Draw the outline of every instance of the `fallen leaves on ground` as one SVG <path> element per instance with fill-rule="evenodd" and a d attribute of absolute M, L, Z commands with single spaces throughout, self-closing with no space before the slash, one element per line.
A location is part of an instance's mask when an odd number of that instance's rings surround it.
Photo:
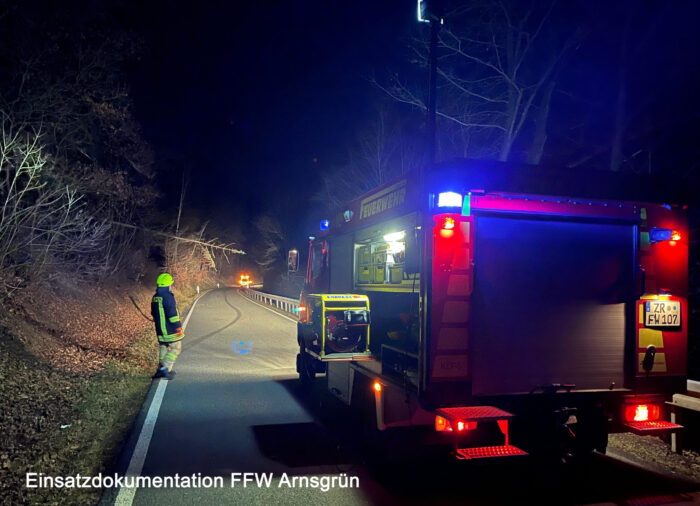
<path fill-rule="evenodd" d="M 96 287 L 89 287 L 78 293 L 58 293 L 49 289 L 34 288 L 21 293 L 13 300 L 14 312 L 4 319 L 4 324 L 12 333 L 20 338 L 33 353 L 52 366 L 75 373 L 93 373 L 101 370 L 109 360 L 124 360 L 129 354 L 129 346 L 137 336 L 154 325 L 149 319 L 151 291 L 142 287 L 118 288 L 107 289 Z M 141 313 L 134 304 L 141 308 Z"/>
<path fill-rule="evenodd" d="M 77 472 L 90 475 L 106 470 L 117 454 L 122 440 L 141 404 L 157 364 L 157 346 L 153 333 L 153 325 L 141 312 L 149 315 L 152 289 L 133 285 L 126 287 L 99 288 L 91 287 L 66 293 L 48 289 L 30 289 L 16 295 L 5 307 L 0 323 L 0 466 L 0 503 L 95 503 L 100 491 L 28 491 L 24 485 L 26 471 L 65 476 Z"/>

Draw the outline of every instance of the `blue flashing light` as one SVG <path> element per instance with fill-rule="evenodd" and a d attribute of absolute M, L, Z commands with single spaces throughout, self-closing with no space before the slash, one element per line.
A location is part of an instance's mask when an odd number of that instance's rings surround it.
<path fill-rule="evenodd" d="M 328 220 L 321 220 L 320 225 L 320 230 L 328 230 L 330 226 L 330 221 Z"/>
<path fill-rule="evenodd" d="M 425 4 L 424 0 L 417 0 L 417 18 L 419 22 L 423 22 L 428 23 L 429 21 L 430 20 L 425 17 Z"/>
<path fill-rule="evenodd" d="M 670 241 L 672 238 L 673 232 L 671 229 L 659 228 L 654 227 L 649 232 L 649 239 L 651 243 L 659 242 L 664 241 Z"/>
<path fill-rule="evenodd" d="M 439 193 L 437 207 L 451 207 L 462 208 L 462 195 L 458 193 L 452 192 L 443 192 Z"/>

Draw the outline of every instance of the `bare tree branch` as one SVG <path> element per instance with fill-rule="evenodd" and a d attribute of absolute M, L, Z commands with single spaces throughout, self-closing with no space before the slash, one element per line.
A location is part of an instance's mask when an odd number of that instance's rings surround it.
<path fill-rule="evenodd" d="M 557 0 L 550 0 L 545 3 L 533 3 L 523 9 L 523 3 L 498 0 L 476 0 L 468 5 L 455 10 L 446 16 L 447 24 L 440 32 L 438 40 L 438 74 L 440 91 L 436 115 L 443 121 L 446 132 L 442 144 L 448 138 L 468 138 L 481 156 L 509 159 L 515 143 L 524 139 L 523 132 L 538 123 L 538 135 L 525 150 L 542 151 L 542 128 L 546 121 L 535 105 L 552 96 L 548 85 L 553 79 L 560 62 L 576 38 L 576 34 L 561 35 L 551 21 Z M 395 101 L 425 110 L 422 87 L 400 81 L 399 76 L 392 76 L 387 82 L 374 84 Z M 429 50 L 427 40 L 413 40 L 410 50 L 422 68 L 428 68 Z M 450 128 L 465 130 L 464 135 L 451 135 Z M 463 151 L 463 146 L 454 145 L 454 150 Z"/>

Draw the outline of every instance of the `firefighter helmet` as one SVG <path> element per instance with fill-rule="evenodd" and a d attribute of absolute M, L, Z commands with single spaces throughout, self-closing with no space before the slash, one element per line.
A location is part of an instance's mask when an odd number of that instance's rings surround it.
<path fill-rule="evenodd" d="M 166 287 L 172 285 L 174 281 L 173 282 L 173 277 L 168 273 L 163 273 L 158 276 L 157 281 L 157 286 L 160 287 Z"/>

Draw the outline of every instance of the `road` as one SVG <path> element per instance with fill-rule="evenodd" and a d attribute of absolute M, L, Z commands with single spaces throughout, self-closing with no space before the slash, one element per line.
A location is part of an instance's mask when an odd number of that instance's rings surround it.
<path fill-rule="evenodd" d="M 122 471 L 145 452 L 141 475 L 155 477 L 197 475 L 222 478 L 223 488 L 138 488 L 134 494 L 120 492 L 117 504 L 295 504 L 582 504 L 601 503 L 628 504 L 631 499 L 653 500 L 653 504 L 669 504 L 682 500 L 686 492 L 698 492 L 700 486 L 672 480 L 601 455 L 578 466 L 526 460 L 478 466 L 467 465 L 442 455 L 421 454 L 409 459 L 395 459 L 364 444 L 361 429 L 345 407 L 323 392 L 323 378 L 317 379 L 313 395 L 304 395 L 298 388 L 295 369 L 296 343 L 296 323 L 241 296 L 235 289 L 220 289 L 205 294 L 196 305 L 187 326 L 182 355 L 175 364 L 176 378 L 167 384 L 157 411 L 151 394 L 147 411 L 157 415 L 150 442 L 134 451 L 134 443 L 126 446 L 121 461 Z M 332 488 L 325 492 L 317 488 L 289 487 L 293 477 L 336 476 L 347 475 L 359 478 L 359 488 Z M 232 484 L 231 473 L 275 473 L 270 486 Z M 115 504 L 116 491 L 104 495 L 102 504 Z M 401 434 L 400 446 L 408 444 L 407 435 Z"/>

